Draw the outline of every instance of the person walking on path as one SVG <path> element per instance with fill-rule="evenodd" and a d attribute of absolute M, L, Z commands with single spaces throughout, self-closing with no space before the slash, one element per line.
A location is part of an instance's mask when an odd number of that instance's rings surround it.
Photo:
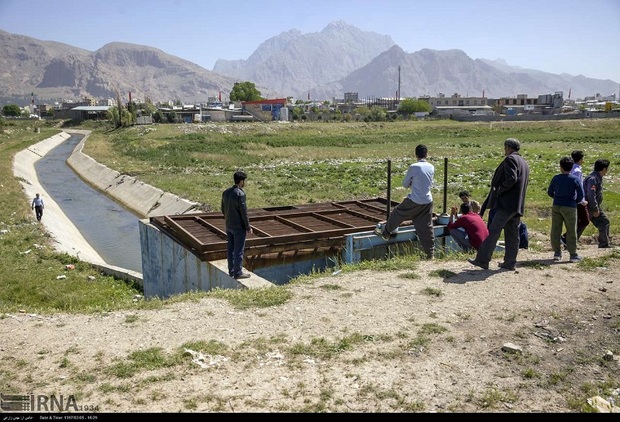
<path fill-rule="evenodd" d="M 553 261 L 560 261 L 562 257 L 561 233 L 564 225 L 566 228 L 566 246 L 570 255 L 570 262 L 578 262 L 582 260 L 577 253 L 577 204 L 582 203 L 584 199 L 583 188 L 578 178 L 570 173 L 574 163 L 573 158 L 567 156 L 561 158 L 559 162 L 561 173 L 556 175 L 551 180 L 547 192 L 549 196 L 553 198 L 551 217 L 550 241 L 554 254 Z"/>
<path fill-rule="evenodd" d="M 457 211 L 456 207 L 452 207 L 451 212 L 451 221 L 446 228 L 456 243 L 462 248 L 464 252 L 471 252 L 473 249 L 478 250 L 484 240 L 485 240 L 489 233 L 485 222 L 479 214 L 471 209 L 472 202 L 468 201 L 460 204 L 460 217 L 457 217 Z"/>
<path fill-rule="evenodd" d="M 36 193 L 36 194 L 32 202 L 31 207 L 35 212 L 36 217 L 37 221 L 41 221 L 43 215 L 44 203 L 42 198 L 41 198 L 39 193 Z"/>
<path fill-rule="evenodd" d="M 585 190 L 584 193 L 584 201 L 581 203 L 577 203 L 577 242 L 578 242 L 583 232 L 590 222 L 589 213 L 587 207 L 587 202 L 585 198 Z M 584 157 L 583 151 L 579 150 L 573 150 L 570 157 L 573 159 L 574 163 L 572 168 L 570 174 L 576 176 L 583 190 L 583 175 L 582 168 Z M 564 245 L 566 245 L 566 232 L 561 240 Z"/>
<path fill-rule="evenodd" d="M 488 228 L 489 234 L 478 250 L 475 258 L 467 260 L 473 265 L 487 270 L 502 231 L 504 231 L 505 249 L 504 261 L 498 264 L 500 268 L 511 270 L 515 268 L 519 247 L 519 225 L 524 214 L 525 198 L 529 180 L 529 165 L 519 153 L 521 146 L 520 142 L 514 138 L 509 138 L 504 141 L 504 150 L 505 158 L 496 169 L 491 182 L 491 189 L 485 202 L 489 209 L 496 209 L 495 214 Z"/>
<path fill-rule="evenodd" d="M 401 186 L 412 190 L 403 201 L 394 208 L 386 223 L 379 223 L 375 229 L 375 234 L 379 235 L 386 241 L 390 239 L 391 235 L 404 220 L 411 219 L 415 228 L 417 237 L 419 238 L 421 247 L 425 254 L 426 259 L 433 259 L 434 255 L 435 241 L 433 222 L 433 200 L 431 189 L 434 183 L 434 166 L 426 160 L 429 151 L 425 145 L 416 145 L 415 154 L 418 161 L 410 165 Z"/>
<path fill-rule="evenodd" d="M 594 166 L 594 171 L 587 176 L 583 185 L 589 212 L 592 224 L 598 229 L 598 248 L 610 248 L 610 221 L 602 209 L 603 195 L 603 177 L 607 174 L 610 163 L 608 159 L 596 159 Z"/>
<path fill-rule="evenodd" d="M 234 185 L 223 192 L 221 203 L 221 210 L 224 215 L 227 240 L 227 251 L 228 271 L 230 276 L 239 279 L 249 278 L 251 274 L 243 272 L 243 264 L 245 243 L 247 234 L 252 232 L 247 211 L 246 196 L 244 191 L 245 181 L 247 177 L 246 173 L 242 171 L 238 171 L 234 173 Z"/>

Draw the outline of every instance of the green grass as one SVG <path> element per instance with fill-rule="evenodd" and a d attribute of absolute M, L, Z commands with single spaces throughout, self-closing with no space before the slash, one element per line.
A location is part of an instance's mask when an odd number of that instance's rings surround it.
<path fill-rule="evenodd" d="M 436 167 L 436 184 L 433 191 L 437 212 L 443 211 L 444 192 L 443 185 L 444 164 L 447 157 L 446 207 L 458 203 L 458 190 L 468 189 L 474 199 L 483 201 L 494 169 L 503 158 L 503 139 L 514 136 L 522 141 L 522 153 L 530 165 L 531 175 L 524 218 L 530 230 L 549 236 L 551 198 L 546 195 L 547 184 L 558 169 L 559 158 L 574 149 L 583 149 L 586 155 L 584 169 L 588 174 L 596 158 L 608 158 L 612 164 L 605 180 L 604 207 L 611 221 L 612 235 L 620 230 L 620 184 L 617 177 L 620 161 L 620 119 L 592 119 L 572 121 L 463 123 L 444 120 L 379 123 L 335 123 L 167 125 L 139 126 L 113 131 L 103 123 L 88 123 L 83 127 L 94 131 L 86 143 L 85 152 L 101 163 L 179 196 L 201 203 L 214 210 L 218 209 L 221 191 L 232 184 L 232 173 L 240 167 L 249 173 L 246 189 L 250 208 L 387 196 L 387 161 L 391 161 L 391 198 L 399 202 L 408 192 L 399 185 L 408 165 L 414 161 L 414 149 L 419 142 L 429 146 L 430 160 Z M 237 308 L 276 306 L 290 299 L 290 290 L 278 287 L 269 291 L 189 293 L 163 301 L 156 299 L 134 301 L 135 295 L 141 293 L 139 287 L 99 274 L 95 269 L 71 256 L 55 252 L 42 226 L 36 223 L 20 184 L 12 172 L 12 160 L 15 153 L 62 130 L 45 121 L 10 122 L 0 120 L 0 230 L 9 230 L 0 236 L 0 314 L 20 311 L 42 313 L 69 312 L 101 313 L 121 309 L 156 309 L 170 302 L 199 299 L 209 295 L 229 301 Z M 387 259 L 338 266 L 344 272 L 365 270 L 384 271 L 408 270 L 403 278 L 415 278 L 419 257 L 414 254 L 398 254 Z M 584 260 L 579 266 L 585 269 L 604 266 L 604 262 Z M 317 272 L 300 278 L 301 283 L 327 274 Z M 584 238 L 592 237 L 596 229 L 590 225 L 584 233 Z M 66 271 L 65 264 L 75 264 L 75 270 Z M 433 275 L 446 278 L 452 274 L 442 272 Z M 68 278 L 60 280 L 55 277 L 65 274 Z"/>
<path fill-rule="evenodd" d="M 255 208 L 387 196 L 387 161 L 391 160 L 391 198 L 399 202 L 408 193 L 400 184 L 408 165 L 414 161 L 414 149 L 419 142 L 429 146 L 429 159 L 436 167 L 434 195 L 436 211 L 442 213 L 444 197 L 443 185 L 445 160 L 447 158 L 447 207 L 458 204 L 458 190 L 468 189 L 473 198 L 482 202 L 488 193 L 488 186 L 494 170 L 503 158 L 503 141 L 508 137 L 516 137 L 522 141 L 522 154 L 530 165 L 531 174 L 526 205 L 525 221 L 532 230 L 549 233 L 551 199 L 545 193 L 551 177 L 557 173 L 559 159 L 574 149 L 585 151 L 584 173 L 589 174 L 596 158 L 607 158 L 612 162 L 606 180 L 604 205 L 612 222 L 612 233 L 617 231 L 620 219 L 615 218 L 620 202 L 620 187 L 615 183 L 620 154 L 620 119 L 584 120 L 532 122 L 463 123 L 443 120 L 381 123 L 222 124 L 200 125 L 156 125 L 148 132 L 146 127 L 134 127 L 119 131 L 99 130 L 89 138 L 84 151 L 97 160 L 121 172 L 133 175 L 145 182 L 217 210 L 222 190 L 232 184 L 232 173 L 240 167 L 249 172 L 246 187 L 249 208 Z M 583 236 L 594 234 L 596 230 L 590 225 Z"/>

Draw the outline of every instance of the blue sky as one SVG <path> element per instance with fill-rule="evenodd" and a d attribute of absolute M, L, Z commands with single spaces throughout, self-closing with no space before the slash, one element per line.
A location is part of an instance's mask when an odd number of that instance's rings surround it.
<path fill-rule="evenodd" d="M 471 58 L 503 59 L 510 65 L 556 73 L 581 74 L 591 78 L 610 79 L 620 84 L 620 0 L 367 0 L 312 0 L 288 2 L 245 0 L 106 0 L 99 2 L 79 0 L 0 0 L 0 29 L 15 34 L 25 35 L 41 40 L 55 41 L 94 51 L 111 42 L 124 42 L 154 47 L 212 70 L 217 59 L 247 59 L 262 42 L 285 31 L 297 29 L 303 33 L 319 32 L 331 22 L 341 20 L 360 29 L 390 36 L 408 54 L 426 48 L 438 50 L 461 49 Z"/>

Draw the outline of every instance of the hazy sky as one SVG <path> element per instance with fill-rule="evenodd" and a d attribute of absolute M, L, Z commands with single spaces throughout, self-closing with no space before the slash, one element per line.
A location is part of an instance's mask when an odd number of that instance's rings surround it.
<path fill-rule="evenodd" d="M 305 33 L 319 32 L 331 22 L 341 20 L 360 29 L 390 36 L 401 48 L 410 53 L 426 48 L 438 50 L 461 49 L 471 58 L 503 59 L 510 65 L 550 72 L 555 74 L 566 73 L 600 79 L 610 79 L 620 84 L 620 0 L 314 0 L 280 1 L 258 0 L 104 0 L 99 2 L 82 0 L 0 0 L 0 29 L 14 34 L 25 35 L 41 40 L 55 41 L 94 51 L 111 42 L 123 42 L 154 47 L 212 70 L 217 59 L 247 59 L 263 41 L 294 28 Z"/>

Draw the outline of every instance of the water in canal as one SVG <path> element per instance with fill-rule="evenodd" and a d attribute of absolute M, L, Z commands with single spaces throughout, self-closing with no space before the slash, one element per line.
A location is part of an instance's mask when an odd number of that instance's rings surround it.
<path fill-rule="evenodd" d="M 35 163 L 35 169 L 41 185 L 47 193 L 57 204 L 82 234 L 85 239 L 108 264 L 142 273 L 141 260 L 141 250 L 138 225 L 139 217 L 116 202 L 84 182 L 65 162 L 76 146 L 82 139 L 84 135 L 72 135 L 68 139 L 53 149 Z"/>

